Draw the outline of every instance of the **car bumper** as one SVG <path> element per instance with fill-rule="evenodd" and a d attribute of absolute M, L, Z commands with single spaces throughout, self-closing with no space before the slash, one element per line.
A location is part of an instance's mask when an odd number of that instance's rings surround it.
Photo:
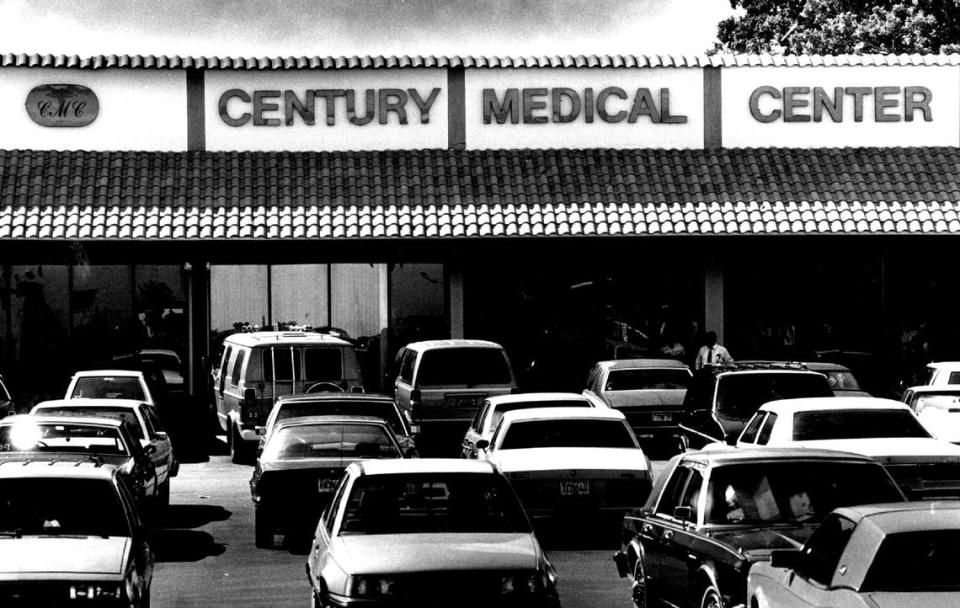
<path fill-rule="evenodd" d="M 394 608 L 399 607 L 410 608 L 414 606 L 418 608 L 447 608 L 454 606 L 459 608 L 486 607 L 523 608 L 560 608 L 559 598 L 555 595 L 551 596 L 529 597 L 517 597 L 475 598 L 469 597 L 469 590 L 464 590 L 464 597 L 436 598 L 425 595 L 413 598 L 399 598 L 393 599 L 379 598 L 375 599 L 355 598 L 330 594 L 327 598 L 327 605 L 338 607 L 347 607 Z"/>

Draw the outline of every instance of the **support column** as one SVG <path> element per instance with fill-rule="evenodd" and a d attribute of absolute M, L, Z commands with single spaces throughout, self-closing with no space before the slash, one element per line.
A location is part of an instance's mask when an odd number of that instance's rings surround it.
<path fill-rule="evenodd" d="M 187 287 L 188 348 L 189 392 L 194 398 L 205 399 L 207 384 L 205 358 L 209 358 L 210 291 L 209 266 L 205 261 L 193 261 L 184 265 Z"/>
<path fill-rule="evenodd" d="M 464 279 L 462 266 L 458 264 L 444 264 L 447 287 L 448 317 L 450 332 L 450 337 L 455 339 L 464 337 Z"/>
<path fill-rule="evenodd" d="M 387 388 L 384 383 L 389 364 L 388 358 L 390 351 L 389 345 L 390 311 L 390 264 L 382 263 L 377 265 L 379 278 L 379 333 L 380 337 L 379 352 L 379 373 L 377 382 L 380 387 L 381 392 L 385 392 Z"/>
<path fill-rule="evenodd" d="M 705 261 L 704 272 L 704 331 L 714 331 L 717 335 L 719 344 L 724 344 L 725 315 L 724 308 L 725 291 L 724 286 L 724 270 L 720 260 L 711 258 Z"/>

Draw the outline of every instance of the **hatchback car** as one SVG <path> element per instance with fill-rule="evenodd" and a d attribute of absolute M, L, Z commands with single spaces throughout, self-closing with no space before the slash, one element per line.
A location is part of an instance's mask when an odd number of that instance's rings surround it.
<path fill-rule="evenodd" d="M 389 425 L 380 418 L 362 416 L 314 416 L 292 418 L 280 421 L 257 460 L 250 482 L 250 488 L 255 510 L 255 545 L 264 549 L 274 546 L 277 534 L 285 536 L 312 531 L 323 508 L 329 503 L 346 467 L 353 462 L 362 459 L 394 459 L 403 457 L 403 452 Z"/>
<path fill-rule="evenodd" d="M 489 463 L 458 459 L 366 460 L 349 466 L 333 500 L 319 522 L 307 562 L 307 572 L 315 608 L 330 606 L 475 606 L 558 607 L 557 577 L 508 481 Z"/>
<path fill-rule="evenodd" d="M 0 604 L 6 608 L 80 605 L 149 608 L 154 559 L 147 530 L 136 507 L 134 498 L 114 467 L 98 463 L 32 458 L 0 461 Z"/>
<path fill-rule="evenodd" d="M 135 400 L 119 399 L 97 399 L 75 398 L 41 402 L 33 407 L 31 414 L 78 416 L 107 416 L 120 418 L 129 424 L 132 431 L 150 457 L 157 479 L 155 494 L 150 497 L 162 508 L 169 504 L 170 486 L 170 479 L 178 474 L 179 464 L 174 455 L 170 439 L 163 426 L 156 409 L 151 404 Z"/>

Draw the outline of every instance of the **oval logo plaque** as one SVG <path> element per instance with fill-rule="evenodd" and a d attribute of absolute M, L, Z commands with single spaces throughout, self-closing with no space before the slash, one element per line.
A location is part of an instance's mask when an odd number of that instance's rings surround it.
<path fill-rule="evenodd" d="M 26 109 L 31 119 L 37 124 L 48 127 L 82 127 L 90 124 L 97 118 L 99 111 L 99 102 L 97 97 L 91 89 L 80 85 L 66 84 L 49 84 L 35 87 L 29 93 L 25 103 Z"/>

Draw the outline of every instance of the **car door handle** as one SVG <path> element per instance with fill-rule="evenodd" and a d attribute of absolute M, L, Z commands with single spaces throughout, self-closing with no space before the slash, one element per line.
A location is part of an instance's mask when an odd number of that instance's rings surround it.
<path fill-rule="evenodd" d="M 662 537 L 664 541 L 669 541 L 673 539 L 674 533 L 672 530 L 665 530 Z"/>

